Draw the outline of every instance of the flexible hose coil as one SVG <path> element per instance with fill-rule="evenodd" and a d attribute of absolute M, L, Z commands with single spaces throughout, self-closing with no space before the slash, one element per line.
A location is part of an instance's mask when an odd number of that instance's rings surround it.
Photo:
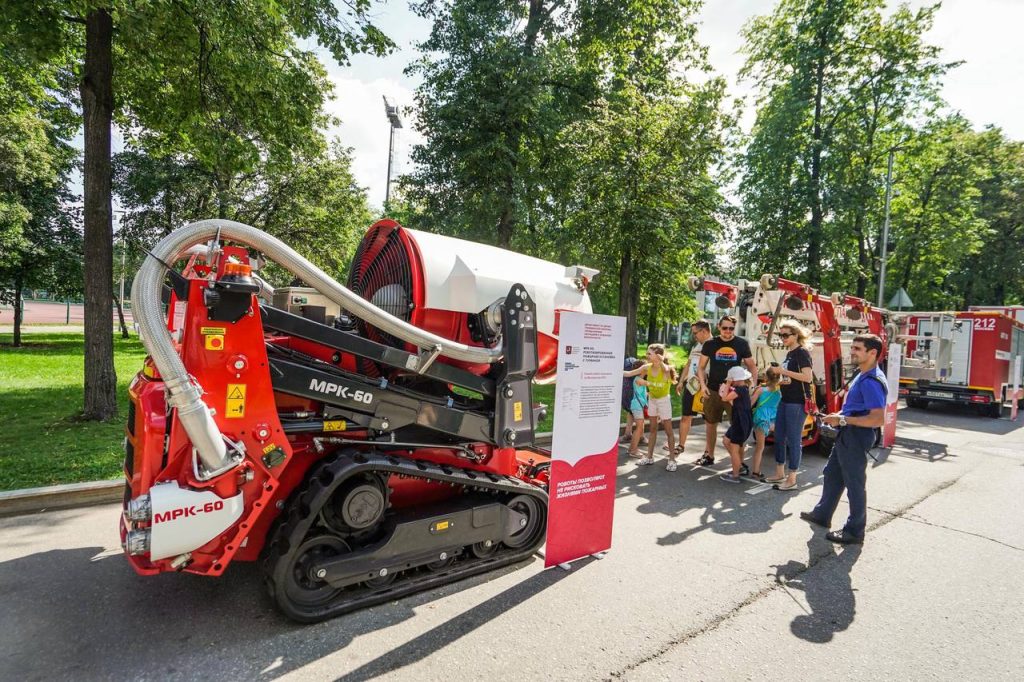
<path fill-rule="evenodd" d="M 256 228 L 238 222 L 220 219 L 210 219 L 192 223 L 174 231 L 157 244 L 138 272 L 132 287 L 135 319 L 142 339 L 164 381 L 169 394 L 168 402 L 177 409 L 178 418 L 193 444 L 207 472 L 219 472 L 231 464 L 231 456 L 209 409 L 201 399 L 202 389 L 193 382 L 175 349 L 167 328 L 161 302 L 162 289 L 167 269 L 164 263 L 171 264 L 187 249 L 216 237 L 245 244 L 262 252 L 350 313 L 371 323 L 383 331 L 418 347 L 432 349 L 439 346 L 441 354 L 457 360 L 473 363 L 494 363 L 502 357 L 501 348 L 485 348 L 468 346 L 417 328 L 370 303 L 339 283 L 278 239 Z"/>

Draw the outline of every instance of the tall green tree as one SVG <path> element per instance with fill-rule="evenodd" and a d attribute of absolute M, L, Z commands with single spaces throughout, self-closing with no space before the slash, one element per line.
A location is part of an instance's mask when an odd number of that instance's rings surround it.
<path fill-rule="evenodd" d="M 938 61 L 938 49 L 922 40 L 933 22 L 937 5 L 913 11 L 904 5 L 884 16 L 884 0 L 781 0 L 771 15 L 756 18 L 745 28 L 747 62 L 741 74 L 753 81 L 757 89 L 757 118 L 742 162 L 743 178 L 740 187 L 746 222 L 740 233 L 740 246 L 750 260 L 764 270 L 794 274 L 811 284 L 854 289 L 863 296 L 876 265 L 872 255 L 878 240 L 871 238 L 878 226 L 873 208 L 880 204 L 878 174 L 890 147 L 896 144 L 917 117 L 926 116 L 936 104 L 938 79 L 949 66 Z M 842 256 L 848 249 L 857 253 L 855 262 Z"/>
<path fill-rule="evenodd" d="M 590 289 L 598 308 L 627 315 L 630 338 L 635 335 L 639 305 L 644 300 L 653 318 L 684 305 L 682 289 L 674 286 L 719 229 L 713 215 L 721 203 L 709 168 L 721 154 L 721 82 L 708 77 L 705 49 L 697 43 L 694 16 L 701 3 L 689 0 L 587 0 L 566 4 L 559 0 L 429 1 L 418 4 L 418 12 L 434 20 L 431 36 L 421 47 L 428 54 L 409 69 L 424 78 L 417 92 L 418 124 L 427 141 L 412 152 L 418 168 L 402 181 L 403 213 L 419 227 L 474 238 L 545 257 L 597 266 L 605 272 Z M 644 298 L 643 285 L 664 292 Z"/>
<path fill-rule="evenodd" d="M 434 21 L 430 35 L 419 47 L 426 55 L 407 70 L 423 79 L 416 92 L 417 127 L 427 140 L 411 152 L 417 169 L 404 181 L 404 192 L 409 200 L 424 205 L 424 217 L 445 231 L 482 239 L 508 249 L 516 243 L 517 228 L 535 224 L 537 206 L 544 201 L 542 170 L 553 161 L 553 141 L 571 111 L 577 111 L 593 96 L 580 81 L 570 44 L 576 9 L 585 3 L 567 5 L 560 0 L 497 0 L 488 3 L 475 0 L 425 0 L 412 6 L 418 14 Z"/>
<path fill-rule="evenodd" d="M 48 63 L 71 51 L 79 71 L 78 91 L 84 127 L 85 340 L 85 418 L 107 420 L 116 414 L 110 303 L 112 299 L 111 132 L 115 116 L 135 130 L 143 129 L 157 142 L 176 147 L 184 143 L 202 161 L 230 176 L 232 170 L 257 163 L 261 143 L 286 147 L 299 141 L 319 119 L 324 92 L 317 82 L 323 78 L 312 55 L 298 47 L 296 38 L 316 38 L 342 64 L 355 52 L 383 53 L 393 45 L 369 20 L 372 0 L 352 0 L 342 12 L 329 0 L 244 0 L 228 3 L 193 0 L 45 0 L 41 2 L 17 2 L 0 17 L 0 38 L 5 48 Z"/>
<path fill-rule="evenodd" d="M 951 278 L 950 285 L 955 289 L 954 306 L 961 310 L 970 305 L 997 305 L 1024 304 L 1024 260 L 1020 257 L 1024 249 L 1024 142 L 1008 139 L 1003 131 L 995 127 L 989 127 L 977 135 L 975 153 L 986 174 L 978 183 L 977 214 L 986 224 L 987 230 L 980 235 L 980 245 L 976 252 L 965 257 Z"/>
<path fill-rule="evenodd" d="M 887 269 L 890 293 L 902 286 L 918 308 L 927 310 L 950 306 L 959 294 L 952 276 L 979 251 L 987 236 L 988 226 L 980 212 L 981 184 L 986 181 L 990 172 L 979 147 L 980 139 L 965 119 L 956 115 L 930 122 L 905 144 L 896 159 L 898 193 L 892 201 L 892 240 L 895 247 Z"/>
<path fill-rule="evenodd" d="M 313 134 L 304 151 L 261 161 L 246 172 L 226 177 L 183 155 L 154 156 L 135 146 L 115 156 L 114 190 L 125 212 L 121 219 L 121 235 L 136 256 L 176 228 L 188 222 L 208 217 L 216 210 L 224 217 L 250 224 L 280 238 L 329 273 L 342 277 L 358 242 L 372 220 L 365 189 L 357 185 L 351 169 L 351 151 L 336 142 L 329 145 L 317 134 Z"/>
<path fill-rule="evenodd" d="M 598 302 L 605 300 L 627 320 L 627 349 L 632 352 L 641 306 L 646 313 L 647 335 L 651 340 L 662 319 L 679 319 L 694 312 L 686 281 L 687 274 L 707 269 L 712 258 L 710 244 L 724 233 L 719 217 L 723 204 L 715 169 L 723 159 L 728 117 L 723 114 L 724 80 L 707 77 L 710 70 L 703 47 L 696 41 L 694 17 L 700 2 L 653 2 L 633 7 L 629 22 L 605 33 L 589 55 L 600 64 L 599 96 L 583 116 L 563 129 L 559 137 L 563 176 L 553 184 L 562 188 L 564 218 L 548 239 L 566 239 L 576 246 L 580 260 L 603 268 L 606 276 L 596 282 L 593 293 Z M 699 74 L 689 81 L 684 74 Z"/>
<path fill-rule="evenodd" d="M 60 75 L 54 68 L 33 69 L 6 54 L 0 57 L 0 301 L 11 304 L 14 310 L 13 345 L 21 345 L 22 291 L 25 287 L 44 288 L 57 293 L 72 293 L 80 289 L 81 239 L 67 183 L 79 156 L 68 142 L 74 127 L 65 111 L 51 94 Z"/>

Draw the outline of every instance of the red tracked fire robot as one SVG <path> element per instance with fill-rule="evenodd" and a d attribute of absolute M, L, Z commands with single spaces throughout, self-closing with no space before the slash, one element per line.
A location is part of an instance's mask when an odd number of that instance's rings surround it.
<path fill-rule="evenodd" d="M 531 447 L 540 410 L 532 401 L 532 381 L 554 378 L 560 310 L 591 312 L 586 287 L 595 270 L 568 267 L 478 244 L 405 229 L 390 220 L 372 225 L 358 248 L 347 286 L 342 286 L 283 243 L 257 229 L 229 221 L 211 219 L 178 229 L 156 246 L 133 282 L 135 317 L 149 357 L 131 385 L 124 471 L 127 479 L 120 533 L 127 558 L 141 575 L 179 570 L 217 577 L 234 561 L 259 561 L 272 598 L 288 617 L 310 623 L 525 559 L 544 541 L 548 458 Z M 256 252 L 276 262 L 308 285 L 275 291 L 251 271 Z"/>

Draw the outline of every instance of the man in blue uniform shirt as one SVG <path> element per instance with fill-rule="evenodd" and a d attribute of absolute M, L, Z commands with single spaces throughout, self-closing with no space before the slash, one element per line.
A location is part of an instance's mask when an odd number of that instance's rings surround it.
<path fill-rule="evenodd" d="M 849 517 L 841 530 L 826 533 L 827 540 L 843 544 L 858 544 L 863 542 L 866 529 L 866 479 L 867 455 L 875 441 L 875 429 L 883 425 L 888 393 L 888 386 L 884 374 L 877 368 L 883 345 L 881 340 L 877 335 L 868 334 L 855 337 L 851 347 L 851 356 L 861 370 L 850 385 L 841 412 L 823 417 L 825 423 L 839 428 L 838 436 L 824 470 L 824 480 L 821 500 L 811 512 L 801 512 L 801 519 L 828 528 L 845 487 L 850 508 Z"/>

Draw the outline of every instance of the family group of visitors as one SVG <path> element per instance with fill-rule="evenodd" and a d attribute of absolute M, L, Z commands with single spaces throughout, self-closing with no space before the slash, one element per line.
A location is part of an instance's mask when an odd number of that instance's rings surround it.
<path fill-rule="evenodd" d="M 721 481 L 738 485 L 745 477 L 772 484 L 773 490 L 788 492 L 797 491 L 804 429 L 808 414 L 815 411 L 809 330 L 796 320 L 782 320 L 774 330 L 787 353 L 781 363 L 772 362 L 759 371 L 748 342 L 737 334 L 737 319 L 729 314 L 717 323 L 718 336 L 713 335 L 711 322 L 701 319 L 690 325 L 694 344 L 685 365 L 677 372 L 662 344 L 650 344 L 644 360 L 628 358 L 624 370 L 623 408 L 627 411 L 627 428 L 622 442 L 629 444 L 628 454 L 641 466 L 653 465 L 658 429 L 666 432 L 666 471 L 676 471 L 695 415 L 702 414 L 705 425 L 704 451 L 691 464 L 706 467 L 715 464 L 719 423 L 729 420 L 721 441 L 730 459 L 730 470 L 720 475 Z M 888 390 L 884 374 L 876 367 L 884 345 L 878 336 L 867 334 L 854 338 L 850 354 L 860 371 L 847 387 L 842 411 L 821 417 L 826 428 L 838 428 L 835 445 L 825 468 L 822 499 L 812 512 L 800 514 L 807 521 L 828 528 L 844 488 L 847 492 L 852 513 L 843 530 L 828 533 L 829 540 L 844 543 L 862 542 L 866 520 L 866 456 L 874 442 L 875 428 L 882 425 Z M 671 390 L 681 396 L 682 407 L 677 442 L 672 427 Z M 772 474 L 762 471 L 763 454 L 769 437 L 774 441 L 775 470 Z M 751 464 L 744 463 L 747 444 L 753 436 Z M 693 408 L 698 395 L 702 401 L 699 412 Z"/>

